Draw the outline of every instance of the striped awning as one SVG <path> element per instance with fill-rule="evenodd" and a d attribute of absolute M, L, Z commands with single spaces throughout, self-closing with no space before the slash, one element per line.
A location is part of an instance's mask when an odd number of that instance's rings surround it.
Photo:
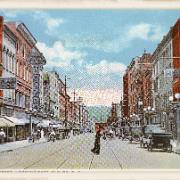
<path fill-rule="evenodd" d="M 5 123 L 3 118 L 0 118 L 0 127 L 7 127 L 7 124 Z"/>
<path fill-rule="evenodd" d="M 15 125 L 15 124 L 8 120 L 3 117 L 0 117 L 0 127 L 14 127 Z"/>
<path fill-rule="evenodd" d="M 25 125 L 25 122 L 23 120 L 13 117 L 4 116 L 5 119 L 16 125 Z"/>

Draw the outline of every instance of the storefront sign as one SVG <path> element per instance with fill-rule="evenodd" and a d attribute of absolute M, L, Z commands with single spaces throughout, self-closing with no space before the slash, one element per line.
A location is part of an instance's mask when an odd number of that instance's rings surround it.
<path fill-rule="evenodd" d="M 33 90 L 32 96 L 33 94 L 32 99 L 32 109 L 34 109 L 38 111 L 40 111 L 40 90 L 41 92 L 40 85 L 40 73 L 43 69 L 43 65 L 44 65 L 46 61 L 45 60 L 41 53 L 36 49 L 33 49 L 32 52 L 31 56 L 28 58 L 28 62 L 32 65 L 33 79 L 33 87 L 32 92 Z"/>

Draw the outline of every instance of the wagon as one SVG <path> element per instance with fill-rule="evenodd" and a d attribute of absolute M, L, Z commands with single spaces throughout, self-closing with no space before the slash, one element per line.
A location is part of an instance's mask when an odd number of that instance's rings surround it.
<path fill-rule="evenodd" d="M 171 141 L 173 138 L 172 134 L 168 133 L 153 133 L 151 134 L 150 134 L 147 140 L 147 147 L 148 151 L 152 151 L 154 149 L 160 149 L 170 152 L 172 152 L 172 148 Z"/>

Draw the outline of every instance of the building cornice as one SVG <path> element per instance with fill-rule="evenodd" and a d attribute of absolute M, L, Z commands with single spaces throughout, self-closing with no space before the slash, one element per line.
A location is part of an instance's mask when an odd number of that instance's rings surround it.
<path fill-rule="evenodd" d="M 25 25 L 24 23 L 16 23 L 17 30 L 21 33 L 21 34 L 30 44 L 34 45 L 38 42 L 37 41 L 33 36 L 26 26 Z"/>
<path fill-rule="evenodd" d="M 4 33 L 10 38 L 11 38 L 12 41 L 16 44 L 17 39 L 16 35 L 12 32 L 6 24 L 4 24 Z"/>

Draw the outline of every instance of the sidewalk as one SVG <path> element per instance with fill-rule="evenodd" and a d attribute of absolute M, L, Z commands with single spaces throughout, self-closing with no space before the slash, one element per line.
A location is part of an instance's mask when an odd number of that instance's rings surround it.
<path fill-rule="evenodd" d="M 0 145 L 0 153 L 8 151 L 11 151 L 21 148 L 34 145 L 37 144 L 44 143 L 48 141 L 44 138 L 42 139 L 37 140 L 33 143 L 34 142 L 30 142 L 27 140 L 18 141 L 12 142 L 1 144 Z"/>

